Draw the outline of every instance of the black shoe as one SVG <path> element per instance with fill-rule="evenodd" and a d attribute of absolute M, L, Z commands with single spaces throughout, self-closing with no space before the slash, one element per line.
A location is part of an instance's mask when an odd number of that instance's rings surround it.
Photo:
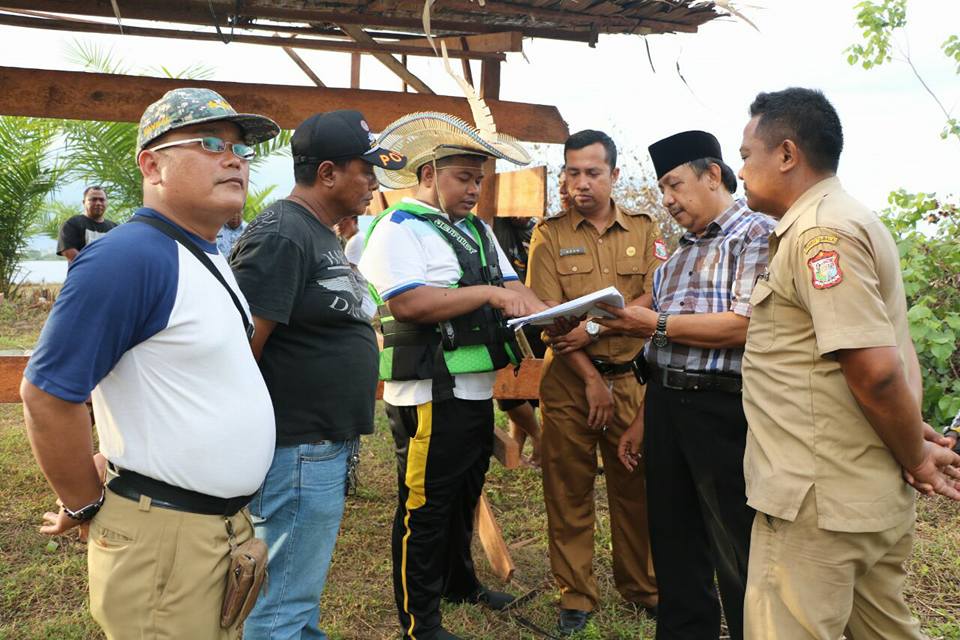
<path fill-rule="evenodd" d="M 588 620 L 592 616 L 592 612 L 573 609 L 561 609 L 558 624 L 558 628 L 560 635 L 565 636 L 571 635 L 582 630 L 586 627 Z"/>
<path fill-rule="evenodd" d="M 442 627 L 439 627 L 436 633 L 433 637 L 433 640 L 464 640 L 460 637 L 448 631 Z"/>
<path fill-rule="evenodd" d="M 479 604 L 496 611 L 502 610 L 511 603 L 516 600 L 516 597 L 508 593 L 489 590 L 485 587 L 481 587 L 472 594 L 468 596 L 460 598 L 448 598 L 448 602 L 457 603 Z"/>

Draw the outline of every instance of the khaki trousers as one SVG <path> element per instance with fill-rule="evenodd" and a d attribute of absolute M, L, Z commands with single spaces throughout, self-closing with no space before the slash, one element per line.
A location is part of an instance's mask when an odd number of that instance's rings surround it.
<path fill-rule="evenodd" d="M 240 637 L 240 628 L 221 629 L 219 621 L 229 560 L 229 547 L 224 517 L 188 513 L 150 506 L 150 498 L 143 497 L 139 503 L 119 496 L 107 489 L 105 503 L 92 522 L 88 545 L 88 561 L 91 614 L 110 640 L 234 640 Z M 238 545 L 254 535 L 245 509 L 231 518 Z"/>
<path fill-rule="evenodd" d="M 657 591 L 649 540 L 645 491 L 645 471 L 643 465 L 630 474 L 616 456 L 619 438 L 642 406 L 644 389 L 630 372 L 607 381 L 613 384 L 614 417 L 605 430 L 592 430 L 587 427 L 588 406 L 582 382 L 573 371 L 558 359 L 550 362 L 549 355 L 540 390 L 542 417 L 542 463 L 544 494 L 548 519 L 549 552 L 552 570 L 561 592 L 561 608 L 591 611 L 597 606 L 598 589 L 593 570 L 595 515 L 594 486 L 597 471 L 597 447 L 601 453 L 607 485 L 613 557 L 613 575 L 616 588 L 625 600 L 647 607 L 657 605 Z"/>
<path fill-rule="evenodd" d="M 857 640 L 915 640 L 923 637 L 903 598 L 903 586 L 906 575 L 903 565 L 911 550 L 915 516 L 906 513 L 904 523 L 886 531 L 859 533 L 827 531 L 817 527 L 815 489 L 810 489 L 795 520 L 790 522 L 758 512 L 753 523 L 745 605 L 745 636 L 748 640 L 793 639 L 837 640 L 846 629 Z"/>

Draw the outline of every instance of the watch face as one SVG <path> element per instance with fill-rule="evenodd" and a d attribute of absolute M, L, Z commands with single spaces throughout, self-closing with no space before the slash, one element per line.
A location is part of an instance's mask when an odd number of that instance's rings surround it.
<path fill-rule="evenodd" d="M 661 348 L 667 346 L 669 341 L 666 335 L 661 333 L 655 333 L 652 338 L 652 342 L 656 347 Z"/>
<path fill-rule="evenodd" d="M 600 325 L 592 321 L 588 321 L 585 326 L 585 330 L 589 336 L 595 337 L 599 335 L 600 329 Z"/>

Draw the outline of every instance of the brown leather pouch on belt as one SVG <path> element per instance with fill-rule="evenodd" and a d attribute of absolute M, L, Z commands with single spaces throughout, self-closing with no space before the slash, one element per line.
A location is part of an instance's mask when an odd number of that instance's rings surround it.
<path fill-rule="evenodd" d="M 242 623 L 250 612 L 254 605 L 267 576 L 268 549 L 264 541 L 253 537 L 241 544 L 237 545 L 233 535 L 232 526 L 227 519 L 227 528 L 231 547 L 229 571 L 227 575 L 225 592 L 222 606 L 220 623 L 222 628 L 228 628 Z"/>

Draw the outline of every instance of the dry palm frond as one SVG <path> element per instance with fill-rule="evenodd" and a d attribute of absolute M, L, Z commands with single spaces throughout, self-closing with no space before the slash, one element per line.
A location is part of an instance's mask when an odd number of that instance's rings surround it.
<path fill-rule="evenodd" d="M 439 56 L 441 54 L 437 49 L 431 29 L 431 13 L 432 7 L 436 0 L 425 0 L 422 16 L 422 21 L 424 29 L 424 33 L 435 54 Z M 479 6 L 483 7 L 485 6 L 486 0 L 477 0 Z"/>
<path fill-rule="evenodd" d="M 733 0 L 713 0 L 715 5 L 719 7 L 731 15 L 741 20 L 760 32 L 759 28 L 749 19 L 744 15 L 740 9 L 740 6 L 735 6 Z M 763 7 L 755 5 L 741 5 L 744 6 L 759 9 Z"/>
<path fill-rule="evenodd" d="M 486 140 L 494 140 L 497 134 L 496 126 L 491 111 L 484 101 L 476 92 L 473 86 L 461 76 L 454 72 L 451 66 L 445 43 L 441 40 L 441 50 L 446 72 L 457 81 L 469 103 L 476 127 L 479 131 L 482 138 Z"/>

